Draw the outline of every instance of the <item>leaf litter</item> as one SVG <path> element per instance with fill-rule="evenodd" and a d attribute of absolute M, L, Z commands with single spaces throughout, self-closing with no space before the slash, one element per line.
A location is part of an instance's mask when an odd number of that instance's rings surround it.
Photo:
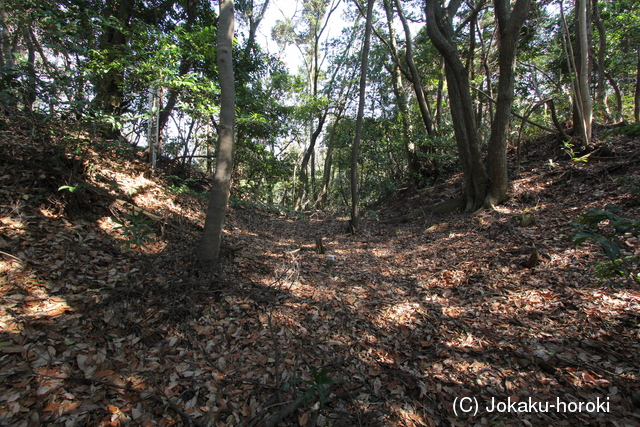
<path fill-rule="evenodd" d="M 594 263 L 604 258 L 595 244 L 573 249 L 561 230 L 587 208 L 616 203 L 637 218 L 638 198 L 618 178 L 639 179 L 634 141 L 618 140 L 618 157 L 579 164 L 558 157 L 550 167 L 545 158 L 554 152 L 553 141 L 541 140 L 523 157 L 523 172 L 513 180 L 512 199 L 495 211 L 471 215 L 429 216 L 390 226 L 368 218 L 355 235 L 347 234 L 346 219 L 334 212 L 298 216 L 240 206 L 229 208 L 222 259 L 214 269 L 196 263 L 193 253 L 203 219 L 205 200 L 168 192 L 162 174 L 152 175 L 138 154 L 124 156 L 83 146 L 81 156 L 72 156 L 50 144 L 38 144 L 18 130 L 4 130 L 0 136 L 7 149 L 0 157 L 0 252 L 0 332 L 0 425 L 273 426 L 277 425 L 326 426 L 639 425 L 640 414 L 640 291 L 623 284 L 609 285 L 594 278 Z M 153 222 L 154 242 L 124 252 L 112 218 L 128 211 L 118 208 L 116 200 L 124 200 L 161 218 Z M 391 217 L 438 198 L 452 197 L 459 186 L 460 175 L 432 190 L 395 195 L 377 205 L 380 217 Z M 607 411 L 489 411 L 492 402 L 533 403 L 607 402 Z M 57 191 L 72 175 L 91 186 L 75 193 Z M 459 401 L 467 397 L 480 404 L 478 413 L 460 413 Z M 336 262 L 329 268 L 326 255 L 314 252 L 316 235 Z M 522 228 L 513 218 L 526 212 L 536 219 L 532 225 Z M 522 266 L 534 250 L 542 254 L 530 268 Z"/>

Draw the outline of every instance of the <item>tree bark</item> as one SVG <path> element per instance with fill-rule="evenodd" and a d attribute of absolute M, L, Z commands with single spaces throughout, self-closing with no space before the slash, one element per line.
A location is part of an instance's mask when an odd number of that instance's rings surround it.
<path fill-rule="evenodd" d="M 393 61 L 389 70 L 391 75 L 392 85 L 402 129 L 403 146 L 405 150 L 410 180 L 417 180 L 420 174 L 420 165 L 416 151 L 415 145 L 412 141 L 412 132 L 409 114 L 408 99 L 402 80 L 402 72 L 397 62 Z M 386 14 L 389 33 L 389 47 L 393 58 L 398 58 L 398 51 L 393 23 L 393 9 L 390 0 L 384 0 L 384 6 Z"/>
<path fill-rule="evenodd" d="M 315 205 L 316 209 L 325 209 L 327 205 L 329 186 L 331 175 L 331 171 L 333 155 L 333 145 L 338 124 L 342 116 L 343 108 L 339 108 L 338 112 L 332 124 L 327 143 L 327 150 L 324 164 L 322 181 L 320 194 L 316 201 Z"/>
<path fill-rule="evenodd" d="M 477 132 L 468 76 L 468 72 L 461 61 L 454 42 L 455 38 L 451 20 L 460 5 L 460 0 L 453 0 L 449 2 L 446 12 L 437 0 L 426 0 L 425 12 L 427 19 L 427 32 L 432 42 L 444 58 L 447 83 L 454 130 L 460 161 L 463 169 L 465 186 L 464 195 L 464 211 L 475 211 L 483 205 L 488 183 L 488 176 L 482 160 L 479 137 Z"/>
<path fill-rule="evenodd" d="M 221 92 L 220 100 L 221 106 L 219 125 L 219 143 L 217 153 L 216 169 L 211 190 L 211 196 L 206 214 L 204 229 L 198 250 L 198 256 L 200 260 L 211 261 L 218 259 L 219 255 L 222 231 L 229 193 L 232 168 L 235 121 L 235 87 L 232 58 L 232 43 L 234 36 L 234 0 L 219 0 L 220 8 L 217 42 L 218 46 L 217 61 Z"/>
<path fill-rule="evenodd" d="M 412 76 L 412 81 L 420 112 L 428 135 L 434 135 L 433 122 L 427 104 L 422 87 L 421 80 L 413 59 L 412 38 L 410 29 L 401 4 L 400 0 L 395 0 L 396 8 L 404 29 L 405 35 L 406 53 L 405 57 Z"/>
<path fill-rule="evenodd" d="M 605 26 L 599 11 L 598 0 L 592 0 L 592 14 L 593 20 L 598 31 L 598 43 L 597 66 L 598 78 L 596 96 L 596 103 L 597 107 L 602 113 L 603 118 L 609 123 L 611 120 L 611 114 L 607 103 L 605 67 L 605 57 L 607 48 Z"/>
<path fill-rule="evenodd" d="M 122 102 L 124 98 L 124 92 L 122 83 L 124 80 L 124 70 L 113 69 L 101 75 L 94 76 L 93 83 L 95 92 L 95 96 L 92 102 L 94 106 L 105 113 L 119 115 L 122 110 Z M 124 32 L 114 26 L 109 26 L 105 28 L 100 41 L 100 49 L 107 52 L 106 59 L 107 62 L 117 62 L 127 45 L 127 38 Z M 133 2 L 126 1 L 116 2 L 112 0 L 107 0 L 104 15 L 105 21 L 113 17 L 119 20 L 122 25 L 128 27 L 133 11 Z"/>
<path fill-rule="evenodd" d="M 592 101 L 590 91 L 590 72 L 591 70 L 589 56 L 590 51 L 589 34 L 589 30 L 587 16 L 587 0 L 576 0 L 575 6 L 576 28 L 576 45 L 577 49 L 575 62 L 576 66 L 575 110 L 578 114 L 574 123 L 581 138 L 581 143 L 583 147 L 588 146 L 591 140 L 592 126 Z"/>
<path fill-rule="evenodd" d="M 356 127 L 353 145 L 351 155 L 351 202 L 352 206 L 351 213 L 351 225 L 355 231 L 358 227 L 359 223 L 358 188 L 358 167 L 359 149 L 362 131 L 365 101 L 368 61 L 372 28 L 372 17 L 374 0 L 368 0 L 367 5 L 367 14 L 365 28 L 365 35 L 364 44 L 362 52 L 360 81 L 359 92 L 359 102 L 356 123 Z"/>
<path fill-rule="evenodd" d="M 640 124 L 640 47 L 638 50 L 638 57 L 636 77 L 636 81 L 634 101 L 634 117 L 636 122 Z"/>
<path fill-rule="evenodd" d="M 517 0 L 512 11 L 509 0 L 494 0 L 495 12 L 498 21 L 499 65 L 500 73 L 498 83 L 498 96 L 494 119 L 492 123 L 489 144 L 489 164 L 491 180 L 491 185 L 484 203 L 485 207 L 490 208 L 507 200 L 508 180 L 507 157 L 507 136 L 510 123 L 510 114 L 514 96 L 515 71 L 518 36 L 530 9 L 530 0 Z"/>

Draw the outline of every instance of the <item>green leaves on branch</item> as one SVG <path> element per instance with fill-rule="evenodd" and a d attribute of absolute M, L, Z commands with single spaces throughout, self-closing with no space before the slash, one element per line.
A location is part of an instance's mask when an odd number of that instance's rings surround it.
<path fill-rule="evenodd" d="M 124 219 L 120 220 L 116 218 L 112 217 L 112 220 L 119 225 L 113 228 L 121 231 L 124 240 L 120 245 L 124 247 L 125 251 L 129 251 L 133 247 L 140 247 L 147 243 L 153 242 L 151 235 L 153 231 L 150 225 L 153 222 L 149 219 L 144 217 L 144 214 L 142 210 L 136 212 L 135 208 L 132 208 L 131 214 L 124 213 Z"/>
<path fill-rule="evenodd" d="M 638 283 L 638 269 L 640 261 L 640 256 L 634 254 L 628 255 L 622 249 L 622 241 L 630 237 L 637 237 L 640 233 L 640 222 L 620 215 L 623 208 L 610 204 L 603 209 L 591 209 L 582 215 L 568 226 L 569 236 L 575 247 L 582 245 L 588 240 L 593 240 L 599 244 L 610 261 L 599 265 L 597 269 L 603 278 L 610 278 L 614 276 L 625 276 L 630 284 Z"/>

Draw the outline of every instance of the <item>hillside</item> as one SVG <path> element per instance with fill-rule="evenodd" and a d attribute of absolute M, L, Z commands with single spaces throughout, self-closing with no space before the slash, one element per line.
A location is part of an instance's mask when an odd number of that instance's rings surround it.
<path fill-rule="evenodd" d="M 428 191 L 400 191 L 374 206 L 355 235 L 346 233 L 346 218 L 317 212 L 293 215 L 239 201 L 231 204 L 226 225 L 224 256 L 215 270 L 197 264 L 193 253 L 203 221 L 206 200 L 182 178 L 148 168 L 141 153 L 71 128 L 35 126 L 30 121 L 5 118 L 0 131 L 0 279 L 2 304 L 0 314 L 0 425 L 126 425 L 299 426 L 634 425 L 640 424 L 640 291 L 623 281 L 613 284 L 595 278 L 595 264 L 606 260 L 599 246 L 589 242 L 575 250 L 562 230 L 588 209 L 616 203 L 629 217 L 640 218 L 637 184 L 640 180 L 638 141 L 616 135 L 582 162 L 572 161 L 550 137 L 530 142 L 523 148 L 522 171 L 513 181 L 512 199 L 498 210 L 477 215 L 427 216 L 389 227 L 377 220 L 400 215 L 421 205 L 450 198 L 459 190 L 459 175 Z M 623 240 L 625 251 L 638 254 L 640 241 L 628 234 Z M 480 405 L 478 414 L 461 414 L 460 399 Z M 498 402 L 512 403 L 511 412 L 488 411 Z M 326 254 L 316 254 L 316 236 L 323 238 Z M 335 266 L 327 266 L 327 254 L 335 255 Z"/>

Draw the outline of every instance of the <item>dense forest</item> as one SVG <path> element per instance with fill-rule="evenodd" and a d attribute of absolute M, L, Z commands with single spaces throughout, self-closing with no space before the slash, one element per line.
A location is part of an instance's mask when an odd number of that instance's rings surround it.
<path fill-rule="evenodd" d="M 318 426 L 639 425 L 640 416 L 640 3 L 634 0 L 483 1 L 437 0 L 218 0 L 0 0 L 0 425 Z"/>

